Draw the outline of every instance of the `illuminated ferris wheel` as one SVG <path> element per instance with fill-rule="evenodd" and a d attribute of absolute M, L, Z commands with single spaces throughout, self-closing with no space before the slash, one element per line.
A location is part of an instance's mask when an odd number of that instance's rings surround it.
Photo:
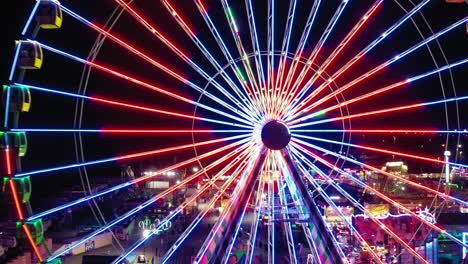
<path fill-rule="evenodd" d="M 85 3 L 63 3 L 53 0 L 37 0 L 17 41 L 8 84 L 3 86 L 4 124 L 1 141 L 3 186 L 17 238 L 26 250 L 30 249 L 34 260 L 41 263 L 66 263 L 75 255 L 99 250 L 101 241 L 109 238 L 118 253 L 112 263 L 136 262 L 143 253 L 159 263 L 178 263 L 181 255 L 196 263 L 414 263 L 435 263 L 429 249 L 437 238 L 443 238 L 461 248 L 467 247 L 465 239 L 446 230 L 437 223 L 438 214 L 448 207 L 465 208 L 468 204 L 453 179 L 465 174 L 462 142 L 467 133 L 463 126 L 463 113 L 467 106 L 466 82 L 467 16 L 464 1 L 368 1 L 273 1 L 202 1 L 134 1 L 114 0 Z M 98 225 L 76 236 L 72 242 L 55 247 L 46 241 L 51 229 L 68 230 L 66 218 L 79 218 L 69 226 L 93 220 Z M 157 221 L 149 220 L 148 214 L 163 203 L 167 209 Z M 58 196 L 75 183 L 82 186 L 79 195 Z M 135 237 L 126 228 L 134 221 L 144 232 Z M 148 246 L 162 250 L 162 254 L 149 253 Z M 414 170 L 435 172 L 431 178 Z M 142 164 L 151 164 L 152 170 L 141 170 Z"/>

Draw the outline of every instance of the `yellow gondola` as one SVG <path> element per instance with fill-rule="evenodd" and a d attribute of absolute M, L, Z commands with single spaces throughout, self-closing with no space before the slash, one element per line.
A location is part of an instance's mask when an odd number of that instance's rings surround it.
<path fill-rule="evenodd" d="M 37 22 L 42 29 L 57 29 L 61 27 L 63 20 L 63 16 L 62 11 L 59 4 L 46 0 L 42 0 L 39 5 L 36 17 Z"/>
<path fill-rule="evenodd" d="M 30 41 L 16 41 L 16 45 L 20 47 L 19 55 L 17 63 L 17 66 L 22 69 L 40 69 L 42 65 L 43 59 L 43 54 L 42 49 L 40 45 L 34 42 Z"/>

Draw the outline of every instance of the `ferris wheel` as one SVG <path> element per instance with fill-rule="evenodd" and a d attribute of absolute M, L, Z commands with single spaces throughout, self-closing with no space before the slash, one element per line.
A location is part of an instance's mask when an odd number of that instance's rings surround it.
<path fill-rule="evenodd" d="M 121 0 L 78 3 L 36 0 L 17 42 L 8 82 L 3 86 L 4 126 L 1 137 L 3 188 L 16 236 L 23 248 L 32 250 L 32 260 L 42 263 L 68 263 L 78 253 L 98 251 L 103 236 L 110 239 L 117 253 L 112 263 L 128 263 L 148 254 L 158 263 L 357 263 L 436 263 L 427 248 L 441 237 L 461 248 L 468 248 L 466 239 L 443 228 L 437 222 L 439 214 L 448 208 L 466 208 L 468 201 L 453 179 L 465 177 L 468 166 L 464 160 L 463 143 L 468 133 L 464 126 L 468 97 L 466 90 L 468 27 L 467 7 L 463 1 L 408 0 L 342 1 L 301 0 L 221 1 L 127 1 Z M 76 235 L 72 242 L 56 246 L 46 241 L 52 232 L 67 232 L 85 221 L 96 223 L 92 229 Z M 136 225 L 146 232 L 137 236 L 119 233 L 138 218 Z M 162 204 L 169 204 L 154 221 L 147 216 Z M 70 191 L 75 184 L 83 187 L 75 193 Z M 161 254 L 149 253 L 156 247 Z"/>

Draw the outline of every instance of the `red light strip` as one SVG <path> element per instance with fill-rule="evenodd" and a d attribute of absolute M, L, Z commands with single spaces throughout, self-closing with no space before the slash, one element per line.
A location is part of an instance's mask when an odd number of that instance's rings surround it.
<path fill-rule="evenodd" d="M 15 184 L 12 178 L 8 179 L 12 193 L 12 195 L 17 213 L 18 216 L 21 221 L 24 220 L 24 216 L 22 211 L 18 196 Z"/>
<path fill-rule="evenodd" d="M 103 133 L 212 133 L 217 131 L 215 130 L 163 130 L 153 129 L 155 130 L 147 129 L 140 130 L 138 129 L 101 129 L 100 132 Z"/>
<path fill-rule="evenodd" d="M 7 171 L 7 176 L 11 176 L 12 174 L 12 170 L 10 156 L 10 151 L 9 147 L 6 147 L 5 150 L 5 160 Z"/>
<path fill-rule="evenodd" d="M 42 263 L 44 260 L 41 255 L 41 254 L 38 249 L 33 238 L 29 229 L 26 224 L 22 223 L 22 227 L 33 249 L 40 262 Z"/>
<path fill-rule="evenodd" d="M 201 146 L 208 145 L 225 141 L 225 137 L 220 139 L 200 142 L 199 143 L 182 145 L 179 146 L 162 149 L 150 151 L 143 152 L 139 153 L 120 156 L 116 157 L 115 160 L 117 161 L 134 158 L 139 157 L 147 156 L 157 154 L 180 150 L 188 148 Z"/>
<path fill-rule="evenodd" d="M 166 0 L 162 0 L 163 4 L 166 4 L 168 8 L 169 8 L 172 15 L 177 18 L 180 22 L 191 35 L 194 36 L 196 35 L 192 29 L 191 31 L 191 29 L 188 25 L 177 12 L 173 6 Z"/>
<path fill-rule="evenodd" d="M 378 8 L 382 2 L 381 0 L 377 5 L 373 6 L 363 17 L 357 25 L 357 27 L 348 34 L 345 38 L 342 43 L 339 44 L 337 49 L 328 57 L 324 63 L 314 75 L 313 78 L 304 86 L 306 87 L 313 84 L 321 75 L 334 60 L 359 31 L 362 27 L 365 24 Z M 284 115 L 286 110 L 285 106 L 291 105 L 291 100 L 293 100 L 296 90 L 288 96 L 289 97 L 283 105 L 282 110 L 282 115 Z"/>

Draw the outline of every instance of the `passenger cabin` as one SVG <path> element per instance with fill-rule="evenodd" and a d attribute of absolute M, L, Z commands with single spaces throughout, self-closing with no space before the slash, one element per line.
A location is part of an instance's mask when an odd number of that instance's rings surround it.
<path fill-rule="evenodd" d="M 63 16 L 62 11 L 58 2 L 56 4 L 54 1 L 46 0 L 41 0 L 36 15 L 36 20 L 41 29 L 57 29 L 61 27 L 63 20 Z"/>
<path fill-rule="evenodd" d="M 42 65 L 43 59 L 43 54 L 41 46 L 37 43 L 30 41 L 17 41 L 16 43 L 18 48 L 20 49 L 17 64 L 18 67 L 22 69 L 40 69 Z"/>
<path fill-rule="evenodd" d="M 8 106 L 10 112 L 29 112 L 31 105 L 31 96 L 30 89 L 26 86 L 10 86 L 4 85 L 3 88 L 2 97 L 3 105 L 6 106 L 6 101 L 9 93 L 9 101 Z"/>
<path fill-rule="evenodd" d="M 27 153 L 28 145 L 26 134 L 25 132 L 6 132 L 6 136 L 4 132 L 0 132 L 0 150 L 4 150 L 8 142 L 9 147 L 13 149 L 13 153 L 14 153 L 20 157 L 24 157 Z M 7 143 L 6 141 L 7 139 L 8 141 Z"/>

